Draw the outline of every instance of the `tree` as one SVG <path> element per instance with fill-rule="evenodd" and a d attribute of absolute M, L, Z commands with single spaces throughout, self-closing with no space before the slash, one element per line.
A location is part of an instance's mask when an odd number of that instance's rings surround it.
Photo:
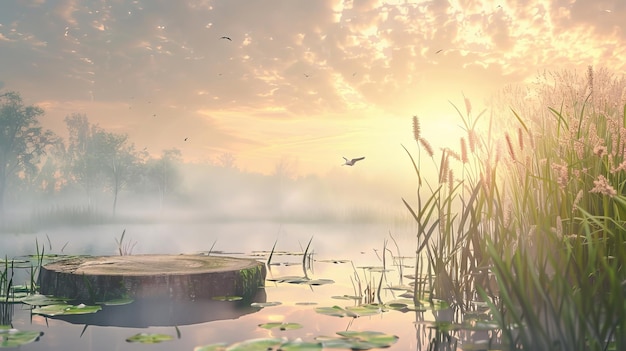
<path fill-rule="evenodd" d="M 44 114 L 44 110 L 36 106 L 25 106 L 18 92 L 8 92 L 0 95 L 0 213 L 1 217 L 4 213 L 4 201 L 9 178 L 14 177 L 23 177 L 36 173 L 39 166 L 41 156 L 46 154 L 47 147 L 55 143 L 57 139 L 53 132 L 42 128 L 39 124 L 39 117 Z"/>
<path fill-rule="evenodd" d="M 159 194 L 159 200 L 160 208 L 162 209 L 165 198 L 171 192 L 175 190 L 176 186 L 180 184 L 180 173 L 177 166 L 182 160 L 182 152 L 178 149 L 175 148 L 164 150 L 160 158 L 155 160 L 151 160 L 148 167 L 148 178 L 155 184 Z"/>
<path fill-rule="evenodd" d="M 88 207 L 92 205 L 92 196 L 95 188 L 103 183 L 101 165 L 98 160 L 96 153 L 96 146 L 93 141 L 92 135 L 97 132 L 99 128 L 90 124 L 86 115 L 82 114 L 73 114 L 66 117 L 65 121 L 68 131 L 69 136 L 68 145 L 65 158 L 65 169 L 66 177 L 70 183 L 78 184 L 83 187 L 87 196 Z"/>
<path fill-rule="evenodd" d="M 91 204 L 92 192 L 99 188 L 107 188 L 113 195 L 113 214 L 115 214 L 119 194 L 133 177 L 137 174 L 139 159 L 138 153 L 134 150 L 134 144 L 128 142 L 128 136 L 108 132 L 96 125 L 90 124 L 86 115 L 75 114 L 65 118 L 69 133 L 69 142 L 66 154 L 66 167 L 69 178 L 74 182 L 82 185 L 87 194 L 89 204 Z"/>

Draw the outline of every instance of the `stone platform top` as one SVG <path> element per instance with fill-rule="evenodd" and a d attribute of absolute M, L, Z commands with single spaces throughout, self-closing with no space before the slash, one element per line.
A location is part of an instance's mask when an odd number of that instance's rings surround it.
<path fill-rule="evenodd" d="M 46 265 L 46 269 L 57 272 L 84 275 L 105 275 L 110 276 L 114 275 L 129 276 L 196 274 L 234 270 L 239 270 L 251 267 L 258 264 L 255 260 L 226 257 L 191 255 L 137 255 L 135 256 L 103 256 L 74 258 L 51 263 Z"/>

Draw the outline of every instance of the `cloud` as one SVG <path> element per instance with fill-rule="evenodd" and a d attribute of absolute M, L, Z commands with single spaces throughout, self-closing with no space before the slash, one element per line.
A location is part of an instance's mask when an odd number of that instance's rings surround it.
<path fill-rule="evenodd" d="M 603 65 L 618 71 L 625 71 L 626 34 L 620 21 L 626 14 L 626 3 L 618 0 L 591 1 L 529 0 L 514 2 L 484 0 L 432 1 L 407 2 L 403 1 L 275 0 L 271 2 L 243 0 L 187 1 L 145 1 L 66 0 L 57 2 L 25 1 L 6 3 L 0 16 L 0 75 L 7 86 L 37 101 L 54 100 L 57 106 L 69 101 L 94 102 L 93 106 L 128 104 L 131 97 L 188 117 L 185 121 L 209 134 L 223 126 L 222 119 L 242 112 L 259 120 L 285 121 L 306 119 L 327 120 L 334 118 L 354 119 L 357 111 L 384 111 L 396 115 L 412 115 L 416 109 L 453 98 L 461 93 L 483 97 L 507 84 L 527 81 L 540 71 Z M 255 145 L 264 141 L 247 136 L 236 142 L 237 130 L 221 130 L 236 145 Z M 137 106 L 112 121 L 140 119 Z M 215 124 L 201 122 L 206 116 L 195 111 L 208 111 Z M 227 35 L 232 41 L 220 40 Z M 216 135 L 214 140 L 227 141 Z"/>

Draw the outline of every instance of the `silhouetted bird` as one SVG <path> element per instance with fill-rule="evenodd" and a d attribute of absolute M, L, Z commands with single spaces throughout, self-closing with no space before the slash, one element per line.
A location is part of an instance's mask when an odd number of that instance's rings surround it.
<path fill-rule="evenodd" d="M 347 158 L 343 157 L 345 161 L 345 163 L 343 165 L 353 166 L 356 162 L 364 159 L 366 157 L 355 158 L 348 160 Z"/>
<path fill-rule="evenodd" d="M 436 55 L 437 54 L 443 51 L 441 48 L 440 50 L 436 51 Z"/>
<path fill-rule="evenodd" d="M 225 39 L 231 41 L 233 40 L 229 37 L 227 36 L 223 36 L 219 39 Z"/>
<path fill-rule="evenodd" d="M 184 141 L 187 141 L 188 139 L 189 138 L 185 138 Z"/>

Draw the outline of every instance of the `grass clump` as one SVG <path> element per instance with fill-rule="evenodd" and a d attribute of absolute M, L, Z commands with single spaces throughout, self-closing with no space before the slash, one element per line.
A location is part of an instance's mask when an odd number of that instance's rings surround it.
<path fill-rule="evenodd" d="M 460 141 L 458 148 L 443 148 L 440 155 L 436 154 L 420 134 L 419 121 L 414 117 L 413 130 L 419 150 L 416 157 L 410 153 L 418 181 L 417 204 L 404 201 L 418 225 L 417 242 L 418 264 L 416 276 L 424 272 L 432 296 L 451 301 L 463 315 L 471 309 L 470 300 L 479 299 L 488 302 L 492 315 L 502 327 L 502 340 L 512 349 L 539 350 L 626 350 L 626 188 L 626 100 L 626 79 L 612 75 L 606 70 L 595 71 L 590 67 L 585 76 L 564 72 L 540 76 L 536 84 L 522 94 L 510 87 L 503 99 L 494 103 L 494 111 L 488 119 L 483 112 L 474 117 L 469 100 L 465 100 L 465 114 L 453 105 L 462 118 L 466 134 Z M 420 173 L 422 157 L 432 160 L 439 176 L 436 185 L 426 182 Z M 498 103 L 509 110 L 503 114 L 496 114 Z M 416 289 L 416 297 L 425 293 Z"/>

